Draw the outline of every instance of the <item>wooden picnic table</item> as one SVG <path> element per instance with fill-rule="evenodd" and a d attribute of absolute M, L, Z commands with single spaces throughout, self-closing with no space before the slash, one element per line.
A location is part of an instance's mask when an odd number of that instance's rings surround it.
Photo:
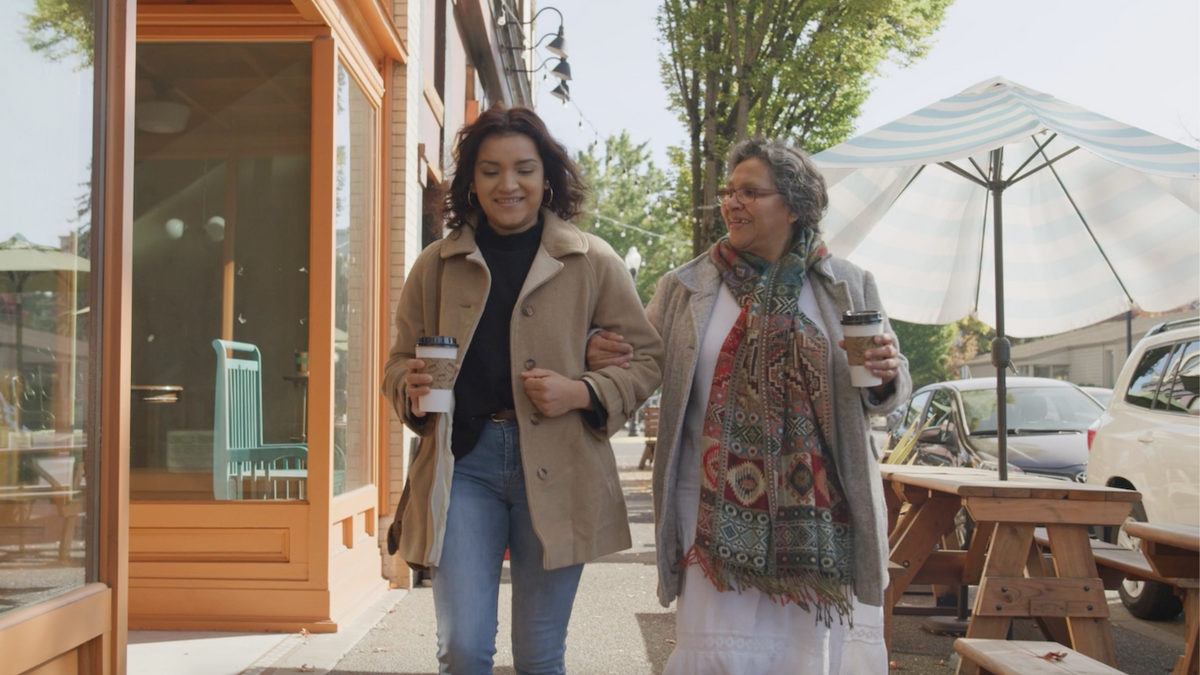
<path fill-rule="evenodd" d="M 1126 525 L 1126 533 L 1142 540 L 1142 551 L 1155 573 L 1172 583 L 1183 597 L 1185 616 L 1185 652 L 1177 661 L 1172 675 L 1196 675 L 1200 669 L 1200 625 L 1198 621 L 1200 606 L 1200 527 L 1177 524 L 1156 524 L 1132 522 Z"/>
<path fill-rule="evenodd" d="M 1052 633 L 1076 651 L 1115 667 L 1116 663 L 1106 598 L 1089 542 L 1088 525 L 1121 525 L 1140 496 L 1138 492 L 1018 474 L 1001 483 L 994 472 L 967 468 L 881 465 L 889 514 L 891 562 L 907 567 L 909 575 L 894 579 L 891 597 L 897 601 L 911 583 L 979 586 L 966 637 L 1005 639 L 1013 618 L 1026 617 L 1062 623 L 1066 630 Z M 958 546 L 955 518 L 963 507 L 976 522 L 974 533 L 965 550 Z M 1053 544 L 1051 566 L 1043 566 L 1041 553 L 1033 544 L 1034 527 L 1044 525 Z M 973 675 L 979 671 L 974 662 L 962 661 L 958 673 Z"/>

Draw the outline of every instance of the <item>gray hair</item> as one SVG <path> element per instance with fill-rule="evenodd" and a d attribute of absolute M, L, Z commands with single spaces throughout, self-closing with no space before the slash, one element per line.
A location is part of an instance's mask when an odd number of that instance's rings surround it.
<path fill-rule="evenodd" d="M 786 205 L 798 218 L 792 226 L 797 229 L 805 228 L 820 232 L 819 224 L 828 206 L 828 194 L 824 178 L 805 152 L 783 141 L 775 139 L 754 138 L 739 142 L 731 150 L 727 166 L 730 173 L 742 162 L 756 157 L 766 164 L 770 176 Z"/>

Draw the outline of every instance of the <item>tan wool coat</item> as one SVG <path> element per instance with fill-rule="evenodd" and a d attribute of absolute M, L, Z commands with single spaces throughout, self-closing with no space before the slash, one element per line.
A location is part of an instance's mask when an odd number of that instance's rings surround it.
<path fill-rule="evenodd" d="M 543 209 L 544 230 L 541 243 L 519 295 L 510 326 L 512 382 L 528 501 L 534 528 L 544 548 L 544 567 L 549 570 L 585 562 L 632 546 L 615 458 L 608 440 L 658 387 L 661 380 L 662 341 L 648 322 L 625 264 L 608 244 Z M 410 468 L 399 545 L 400 557 L 411 563 L 436 566 L 440 556 L 453 472 L 449 414 L 433 414 L 424 419 L 413 417 L 403 385 L 407 360 L 414 357 L 416 339 L 430 334 L 457 338 L 461 364 L 488 298 L 491 276 L 475 242 L 474 229 L 467 225 L 421 252 L 402 290 L 396 316 L 397 338 L 385 367 L 383 390 L 402 420 L 421 437 L 419 451 Z M 551 369 L 569 378 L 588 380 L 607 412 L 607 430 L 593 429 L 577 410 L 551 419 L 540 414 L 525 392 L 520 372 L 534 368 Z M 634 347 L 634 359 L 629 368 L 611 367 L 588 373 L 585 363 L 587 337 L 592 327 L 615 331 Z"/>

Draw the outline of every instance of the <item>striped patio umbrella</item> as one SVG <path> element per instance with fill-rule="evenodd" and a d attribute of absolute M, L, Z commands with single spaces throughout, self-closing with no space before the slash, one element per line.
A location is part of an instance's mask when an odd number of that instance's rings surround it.
<path fill-rule="evenodd" d="M 997 330 L 992 359 L 998 366 L 998 406 L 1002 479 L 1007 469 L 1004 368 L 1010 365 L 1006 335 L 1035 338 L 1094 324 L 1132 308 L 1162 312 L 1200 299 L 1200 152 L 998 77 L 812 156 L 829 184 L 830 208 L 822 224 L 829 249 L 874 273 L 890 317 L 917 323 L 944 324 L 972 314 Z"/>

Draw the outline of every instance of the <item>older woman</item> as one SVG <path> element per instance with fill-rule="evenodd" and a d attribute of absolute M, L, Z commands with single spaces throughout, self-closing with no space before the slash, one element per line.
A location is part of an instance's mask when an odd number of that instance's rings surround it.
<path fill-rule="evenodd" d="M 604 241 L 580 231 L 568 221 L 579 213 L 585 193 L 577 167 L 532 110 L 497 105 L 459 132 L 454 151 L 456 169 L 446 197 L 450 235 L 421 251 L 404 286 L 396 315 L 397 337 L 385 368 L 384 391 L 405 423 L 422 438 L 389 539 L 389 548 L 411 563 L 431 566 L 441 674 L 446 675 L 491 675 L 496 648 L 498 597 L 506 548 L 511 551 L 513 658 L 517 675 L 562 675 L 568 622 L 584 562 L 632 546 L 619 477 L 608 439 L 659 385 L 662 342 L 647 321 L 625 264 Z M 413 402 L 430 392 L 431 376 L 413 348 L 423 336 L 455 337 L 460 350 L 452 413 L 424 414 Z M 628 368 L 586 369 L 584 347 L 591 326 L 603 326 L 624 335 L 638 352 Z"/>
<path fill-rule="evenodd" d="M 660 598 L 665 607 L 678 596 L 676 647 L 666 666 L 667 675 L 724 674 L 886 675 L 888 667 L 881 626 L 887 555 L 884 507 L 875 449 L 869 435 L 868 415 L 888 413 L 911 393 L 907 366 L 887 323 L 866 354 L 867 366 L 883 383 L 863 390 L 852 386 L 839 318 L 847 311 L 883 310 L 871 274 L 828 254 L 817 226 L 828 202 L 823 179 L 804 153 L 779 141 L 747 140 L 731 150 L 727 188 L 718 192 L 728 234 L 705 254 L 663 277 L 647 312 L 666 343 L 666 354 L 654 486 Z"/>

